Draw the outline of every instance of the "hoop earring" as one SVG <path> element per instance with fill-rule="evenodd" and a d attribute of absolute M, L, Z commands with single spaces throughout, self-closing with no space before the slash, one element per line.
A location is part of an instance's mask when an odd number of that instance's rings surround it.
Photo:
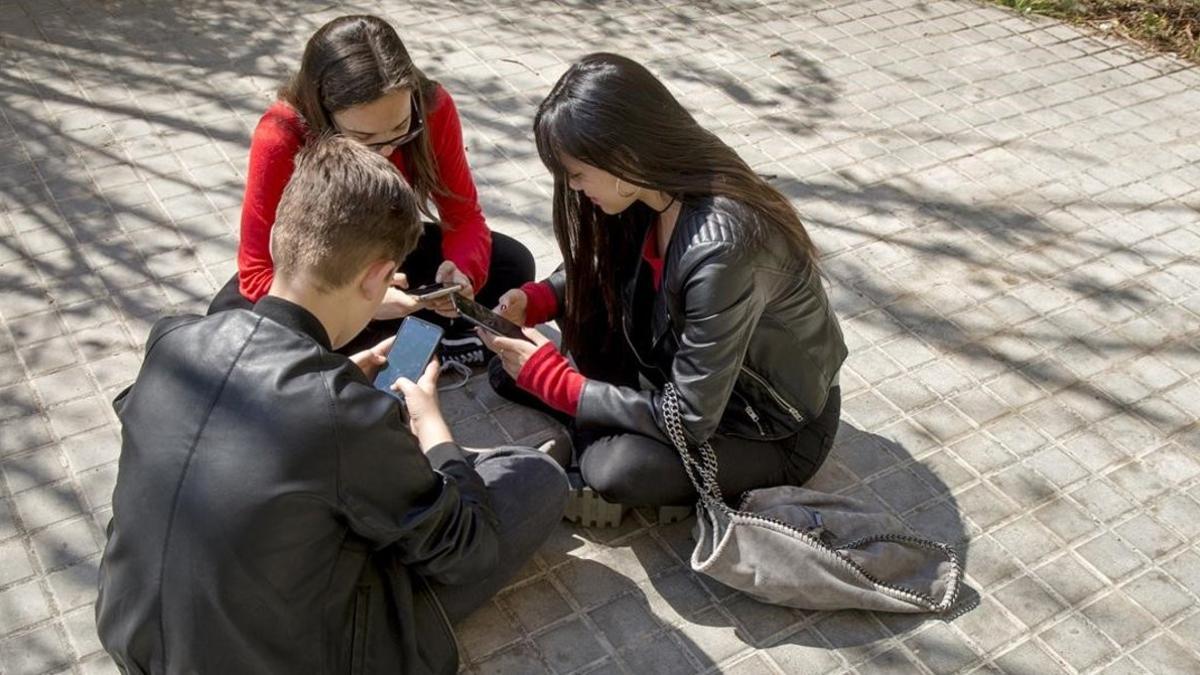
<path fill-rule="evenodd" d="M 618 177 L 616 181 L 615 189 L 618 196 L 622 198 L 631 198 L 637 195 L 642 189 L 641 187 L 635 186 L 636 187 L 635 191 L 629 194 L 622 194 L 620 190 L 622 180 Z"/>

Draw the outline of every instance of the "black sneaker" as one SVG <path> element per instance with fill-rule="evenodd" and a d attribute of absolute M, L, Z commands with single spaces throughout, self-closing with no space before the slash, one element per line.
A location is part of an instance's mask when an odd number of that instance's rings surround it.
<path fill-rule="evenodd" d="M 485 348 L 480 338 L 472 334 L 443 335 L 438 350 L 438 355 L 442 363 L 451 362 L 457 362 L 472 368 L 484 366 L 490 354 Z"/>

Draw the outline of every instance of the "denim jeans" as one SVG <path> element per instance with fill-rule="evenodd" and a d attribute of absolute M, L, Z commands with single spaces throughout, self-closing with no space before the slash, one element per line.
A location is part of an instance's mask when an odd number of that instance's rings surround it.
<path fill-rule="evenodd" d="M 504 587 L 547 539 L 562 518 L 568 491 L 567 479 L 561 467 L 546 454 L 527 448 L 504 447 L 481 453 L 466 451 L 467 458 L 487 486 L 492 508 L 498 519 L 499 563 L 491 575 L 468 584 L 450 586 L 429 582 L 452 623 L 458 624 Z"/>

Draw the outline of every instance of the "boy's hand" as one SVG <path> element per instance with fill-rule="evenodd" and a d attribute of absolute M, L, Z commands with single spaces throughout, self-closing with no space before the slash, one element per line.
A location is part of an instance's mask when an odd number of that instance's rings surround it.
<path fill-rule="evenodd" d="M 403 395 L 409 418 L 410 431 L 417 437 L 423 451 L 427 451 L 440 443 L 452 441 L 452 437 L 439 408 L 437 382 L 440 369 L 438 360 L 435 358 L 427 365 L 423 374 L 416 383 L 404 378 L 397 380 L 391 387 L 393 391 L 398 391 Z"/>
<path fill-rule="evenodd" d="M 354 354 L 350 358 L 362 371 L 369 381 L 373 381 L 379 370 L 386 362 L 396 336 L 392 336 L 369 349 Z"/>
<path fill-rule="evenodd" d="M 410 295 L 402 290 L 408 288 L 407 276 L 402 273 L 395 273 L 391 283 L 391 287 L 387 289 L 384 299 L 373 318 L 377 320 L 385 320 L 403 318 L 425 307 L 414 296 Z"/>

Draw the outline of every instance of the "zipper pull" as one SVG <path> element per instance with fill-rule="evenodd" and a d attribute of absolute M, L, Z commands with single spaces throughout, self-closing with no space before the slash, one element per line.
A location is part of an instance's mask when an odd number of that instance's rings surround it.
<path fill-rule="evenodd" d="M 765 436 L 765 433 L 761 425 L 759 416 L 755 410 L 748 403 L 744 409 L 749 418 L 751 419 L 757 428 L 760 434 Z"/>

